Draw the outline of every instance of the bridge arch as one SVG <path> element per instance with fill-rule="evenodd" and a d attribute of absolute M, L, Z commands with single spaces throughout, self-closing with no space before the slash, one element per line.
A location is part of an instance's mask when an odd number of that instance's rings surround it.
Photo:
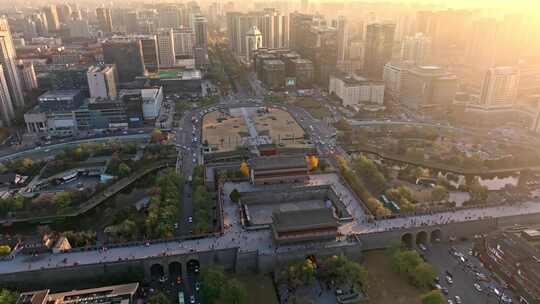
<path fill-rule="evenodd" d="M 180 277 L 182 276 L 182 265 L 181 263 L 177 261 L 172 261 L 174 262 L 169 263 L 169 275 L 171 278 Z"/>
<path fill-rule="evenodd" d="M 165 274 L 164 268 L 162 264 L 158 263 L 154 263 L 156 264 L 152 264 L 150 268 L 150 274 L 152 279 L 159 279 L 159 278 L 164 276 Z"/>
<path fill-rule="evenodd" d="M 436 229 L 432 231 L 430 235 L 430 242 L 434 243 L 436 242 L 440 242 L 442 239 L 442 233 L 441 229 Z"/>
<path fill-rule="evenodd" d="M 187 262 L 186 267 L 187 271 L 190 272 L 198 273 L 200 268 L 200 262 L 196 259 L 191 259 Z"/>
<path fill-rule="evenodd" d="M 408 248 L 412 248 L 413 246 L 413 234 L 411 233 L 406 233 L 402 235 L 401 240 L 402 245 L 408 247 Z"/>
<path fill-rule="evenodd" d="M 416 235 L 416 244 L 418 245 L 422 244 L 423 245 L 427 245 L 428 241 L 428 233 L 425 231 L 419 231 Z"/>

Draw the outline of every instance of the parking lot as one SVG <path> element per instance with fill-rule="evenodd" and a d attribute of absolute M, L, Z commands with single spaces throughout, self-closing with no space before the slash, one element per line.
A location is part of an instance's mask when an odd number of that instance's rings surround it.
<path fill-rule="evenodd" d="M 439 284 L 448 299 L 448 303 L 458 303 L 455 296 L 458 296 L 461 303 L 484 303 L 488 304 L 503 303 L 518 303 L 510 291 L 494 279 L 491 274 L 474 255 L 472 248 L 473 244 L 471 240 L 452 244 L 442 243 L 436 243 L 429 245 L 427 250 L 423 251 L 419 249 L 428 262 L 437 268 L 439 272 Z"/>

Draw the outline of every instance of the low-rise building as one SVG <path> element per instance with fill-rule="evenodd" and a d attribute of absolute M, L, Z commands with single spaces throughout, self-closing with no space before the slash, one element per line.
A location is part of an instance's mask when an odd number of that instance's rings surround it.
<path fill-rule="evenodd" d="M 49 289 L 26 292 L 20 294 L 16 304 L 48 304 L 52 303 L 57 304 L 94 304 L 107 303 L 130 304 L 135 303 L 135 295 L 138 289 L 139 283 L 131 283 L 127 284 L 117 285 L 72 291 L 57 293 L 51 293 Z"/>
<path fill-rule="evenodd" d="M 349 75 L 342 73 L 337 73 L 330 76 L 329 85 L 329 92 L 332 93 L 341 98 L 343 106 L 356 106 L 362 104 L 369 103 L 382 105 L 384 102 L 384 83 L 379 81 L 370 81 L 362 77 Z"/>
<path fill-rule="evenodd" d="M 263 64 L 263 80 L 262 80 L 267 87 L 273 90 L 283 88 L 285 84 L 285 63 L 281 60 L 266 60 Z"/>
<path fill-rule="evenodd" d="M 458 79 L 456 75 L 448 72 L 442 68 L 437 66 L 418 66 L 410 69 L 406 78 L 401 85 L 400 92 L 400 102 L 409 108 L 416 109 L 427 107 L 447 107 L 453 104 L 454 98 L 456 94 L 458 83 Z"/>
<path fill-rule="evenodd" d="M 295 210 L 288 211 L 278 210 L 272 214 L 272 222 L 271 226 L 274 242 L 279 245 L 285 245 L 293 243 L 313 241 L 336 240 L 338 229 L 338 221 L 331 208 L 315 208 L 317 209 Z"/>
<path fill-rule="evenodd" d="M 308 165 L 304 156 L 302 155 L 295 155 L 291 156 L 282 156 L 260 157 L 252 159 L 250 163 L 250 181 L 254 184 L 271 184 L 289 182 L 305 182 L 308 178 Z"/>

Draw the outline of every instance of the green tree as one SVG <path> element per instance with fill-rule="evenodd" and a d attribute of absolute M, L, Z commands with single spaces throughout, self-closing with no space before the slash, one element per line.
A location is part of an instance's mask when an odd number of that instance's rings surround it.
<path fill-rule="evenodd" d="M 345 256 L 341 255 L 339 256 L 333 256 L 323 259 L 320 269 L 319 273 L 321 277 L 327 280 L 333 280 L 339 283 L 344 284 L 349 284 L 359 286 L 363 286 L 367 283 L 368 275 L 367 270 L 359 264 L 346 258 Z"/>
<path fill-rule="evenodd" d="M 14 304 L 17 302 L 18 298 L 18 294 L 7 289 L 1 289 L 0 292 L 0 304 Z"/>
<path fill-rule="evenodd" d="M 124 177 L 129 176 L 130 172 L 131 174 L 131 169 L 127 164 L 123 163 L 121 163 L 118 167 L 118 174 L 120 177 Z"/>
<path fill-rule="evenodd" d="M 53 199 L 53 203 L 55 204 L 57 208 L 62 209 L 64 209 L 68 207 L 72 204 L 72 197 L 70 193 L 68 192 L 60 192 L 55 195 Z"/>
<path fill-rule="evenodd" d="M 471 201 L 475 204 L 486 204 L 488 195 L 488 191 L 487 187 L 481 185 L 478 179 L 479 178 L 475 178 L 469 186 L 469 192 L 471 196 Z"/>
<path fill-rule="evenodd" d="M 151 304 L 170 304 L 170 300 L 168 299 L 166 295 L 161 292 L 158 292 L 150 297 L 149 296 L 148 303 Z"/>
<path fill-rule="evenodd" d="M 234 203 L 238 203 L 239 200 L 241 195 L 239 191 L 235 188 L 235 190 L 234 188 L 232 192 L 231 190 L 230 197 L 231 201 L 236 202 Z"/>
<path fill-rule="evenodd" d="M 423 295 L 422 294 L 421 300 L 422 298 L 422 304 L 442 304 L 446 303 L 445 300 L 444 296 L 442 294 L 439 290 L 433 290 L 429 292 Z"/>
<path fill-rule="evenodd" d="M 159 129 L 154 129 L 151 134 L 151 142 L 156 143 L 158 143 L 162 141 L 164 136 L 163 135 L 162 131 Z"/>
<path fill-rule="evenodd" d="M 434 187 L 431 192 L 431 200 L 434 201 L 442 201 L 448 199 L 449 195 L 449 193 L 447 189 L 444 186 L 438 185 Z"/>
<path fill-rule="evenodd" d="M 202 302 L 210 304 L 214 303 L 220 298 L 222 289 L 226 282 L 226 278 L 224 272 L 222 268 L 217 266 L 209 267 L 203 269 L 201 273 L 201 292 Z"/>
<path fill-rule="evenodd" d="M 231 279 L 233 280 L 229 280 L 221 292 L 221 299 L 223 303 L 232 304 L 248 304 L 247 295 L 247 291 L 243 284 L 235 279 Z"/>
<path fill-rule="evenodd" d="M 416 266 L 412 274 L 412 278 L 414 285 L 421 288 L 425 288 L 429 286 L 434 280 L 437 274 L 437 273 L 434 267 L 427 263 L 423 262 L 422 262 Z"/>

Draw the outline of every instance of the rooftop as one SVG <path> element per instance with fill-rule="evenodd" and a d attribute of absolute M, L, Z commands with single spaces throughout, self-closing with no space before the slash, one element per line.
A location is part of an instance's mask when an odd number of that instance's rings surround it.
<path fill-rule="evenodd" d="M 280 210 L 273 213 L 272 217 L 274 229 L 278 232 L 296 231 L 312 229 L 338 227 L 338 221 L 334 216 L 332 209 L 328 208 L 315 208 L 317 209 L 298 210 L 286 211 Z"/>
<path fill-rule="evenodd" d="M 201 79 L 202 77 L 200 70 L 194 69 L 167 69 L 165 70 L 160 70 L 156 75 L 155 73 L 156 78 L 161 79 L 169 79 L 190 80 L 194 80 Z"/>
<path fill-rule="evenodd" d="M 110 298 L 128 295 L 133 296 L 138 289 L 139 283 L 129 283 L 131 284 L 126 284 L 79 290 L 75 290 L 67 292 L 51 294 L 49 290 L 41 290 L 21 293 L 17 302 L 17 304 L 43 304 L 51 302 L 57 304 L 69 303 L 71 304 L 82 303 L 86 304 L 99 303 L 107 303 L 107 300 L 112 300 Z"/>
<path fill-rule="evenodd" d="M 284 64 L 282 60 L 276 59 L 272 59 L 274 60 L 268 60 L 264 61 L 264 66 L 284 66 Z"/>
<path fill-rule="evenodd" d="M 39 101 L 63 100 L 70 99 L 74 98 L 76 95 L 80 94 L 80 90 L 72 89 L 68 89 L 66 90 L 50 90 L 39 96 Z"/>
<path fill-rule="evenodd" d="M 281 169 L 292 168 L 307 168 L 307 163 L 304 156 L 299 156 L 293 155 L 295 156 L 281 156 L 261 157 L 255 158 L 251 160 L 251 165 L 254 170 Z"/>

